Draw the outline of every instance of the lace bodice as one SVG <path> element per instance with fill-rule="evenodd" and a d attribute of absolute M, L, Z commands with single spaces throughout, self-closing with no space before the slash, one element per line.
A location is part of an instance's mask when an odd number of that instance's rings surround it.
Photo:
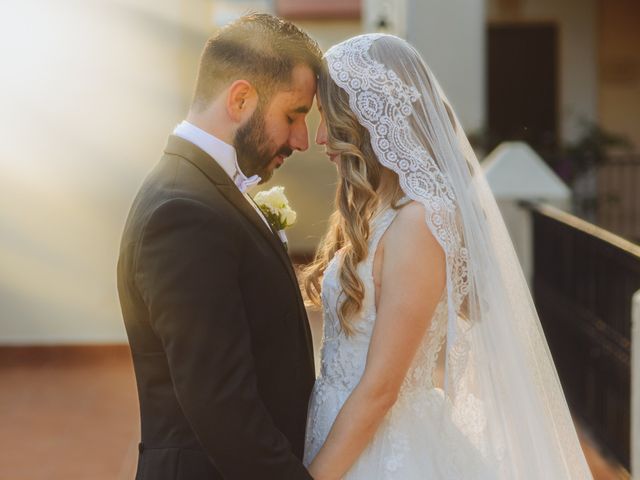
<path fill-rule="evenodd" d="M 323 343 L 321 354 L 321 364 L 320 379 L 333 387 L 350 391 L 356 386 L 364 371 L 370 341 L 376 320 L 375 289 L 373 277 L 373 264 L 378 244 L 397 214 L 397 210 L 388 208 L 373 219 L 371 227 L 371 234 L 368 246 L 368 254 L 365 260 L 358 265 L 358 274 L 364 286 L 363 307 L 353 322 L 356 333 L 349 338 L 342 330 L 337 315 L 342 295 L 342 291 L 339 279 L 339 270 L 341 259 L 340 250 L 325 269 L 322 285 L 323 318 L 324 322 Z M 434 387 L 432 378 L 435 367 L 437 355 L 442 345 L 446 329 L 446 301 L 440 301 L 428 332 L 416 355 L 413 365 L 405 380 L 401 393 L 417 386 L 428 388 Z"/>
<path fill-rule="evenodd" d="M 346 480 L 415 480 L 427 478 L 442 479 L 456 478 L 475 479 L 494 478 L 484 476 L 477 452 L 459 432 L 451 420 L 443 390 L 435 386 L 433 380 L 439 354 L 445 339 L 447 328 L 447 298 L 444 292 L 427 331 L 401 387 L 397 400 L 386 416 L 366 450 L 344 478 Z M 342 298 L 342 290 L 339 280 L 339 270 L 342 257 L 340 250 L 326 267 L 322 284 L 322 295 L 324 326 L 320 374 L 315 385 L 310 404 L 305 446 L 305 465 L 309 464 L 319 451 L 344 403 L 358 383 L 365 369 L 368 351 L 376 320 L 375 289 L 373 277 L 373 263 L 380 240 L 399 212 L 390 208 L 375 217 L 371 224 L 371 235 L 368 244 L 368 256 L 356 267 L 364 288 L 363 308 L 353 320 L 354 334 L 348 337 L 341 328 L 337 314 Z"/>

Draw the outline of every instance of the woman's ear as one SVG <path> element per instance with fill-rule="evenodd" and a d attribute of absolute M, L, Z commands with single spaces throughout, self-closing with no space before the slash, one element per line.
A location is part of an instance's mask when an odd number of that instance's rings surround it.
<path fill-rule="evenodd" d="M 227 112 L 232 121 L 242 124 L 252 116 L 258 104 L 258 95 L 256 90 L 247 80 L 236 80 L 231 85 L 228 90 L 226 106 Z"/>

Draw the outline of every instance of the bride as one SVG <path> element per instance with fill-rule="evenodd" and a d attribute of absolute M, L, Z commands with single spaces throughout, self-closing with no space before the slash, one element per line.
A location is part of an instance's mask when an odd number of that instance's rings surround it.
<path fill-rule="evenodd" d="M 372 33 L 350 39 L 328 50 L 318 88 L 318 102 L 323 118 L 315 141 L 323 145 L 340 173 L 334 213 L 315 260 L 305 272 L 305 287 L 310 298 L 323 308 L 324 326 L 320 373 L 310 402 L 304 462 L 315 480 L 436 479 L 591 479 L 533 303 L 498 208 L 454 112 L 435 79 L 414 48 L 400 38 Z"/>

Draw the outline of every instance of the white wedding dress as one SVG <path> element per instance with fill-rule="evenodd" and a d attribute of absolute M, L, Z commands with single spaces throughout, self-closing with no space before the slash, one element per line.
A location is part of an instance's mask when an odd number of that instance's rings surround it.
<path fill-rule="evenodd" d="M 442 389 L 436 387 L 433 380 L 438 357 L 444 343 L 447 327 L 446 295 L 443 295 L 422 343 L 406 376 L 396 403 L 388 413 L 368 446 L 344 478 L 346 480 L 481 479 L 496 478 L 489 471 L 480 452 L 458 427 L 456 422 L 472 427 L 475 421 L 481 421 L 470 412 L 467 419 L 454 415 Z M 337 314 L 341 290 L 339 278 L 340 251 L 336 254 L 325 270 L 322 286 L 323 315 L 324 325 L 320 375 L 317 379 L 310 402 L 305 449 L 305 464 L 309 465 L 323 444 L 342 406 L 358 383 L 364 371 L 369 345 L 376 320 L 375 293 L 372 272 L 376 248 L 381 238 L 398 213 L 390 207 L 372 221 L 367 259 L 358 265 L 358 273 L 365 290 L 363 307 L 354 322 L 358 333 L 348 338 L 341 329 Z"/>

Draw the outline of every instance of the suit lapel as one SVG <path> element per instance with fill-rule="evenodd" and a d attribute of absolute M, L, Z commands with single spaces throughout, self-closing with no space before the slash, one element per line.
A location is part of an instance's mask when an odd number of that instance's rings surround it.
<path fill-rule="evenodd" d="M 282 262 L 297 290 L 299 291 L 298 282 L 290 260 L 278 236 L 266 224 L 218 163 L 205 152 L 190 142 L 172 134 L 169 138 L 165 153 L 178 155 L 190 162 L 206 175 L 227 200 L 244 216 L 249 220 L 271 246 Z"/>

